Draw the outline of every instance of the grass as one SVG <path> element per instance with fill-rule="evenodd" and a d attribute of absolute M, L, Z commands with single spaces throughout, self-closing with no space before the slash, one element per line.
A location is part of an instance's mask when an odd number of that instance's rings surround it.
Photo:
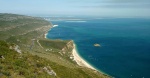
<path fill-rule="evenodd" d="M 45 33 L 52 27 L 51 23 L 40 18 L 27 16 L 12 14 L 0 14 L 0 55 L 4 57 L 6 59 L 0 58 L 0 78 L 50 78 L 107 78 L 110 76 L 106 76 L 98 72 L 96 72 L 88 68 L 78 66 L 70 57 L 72 53 L 73 45 L 73 41 L 69 40 L 52 40 L 44 39 L 44 33 Z M 13 45 L 18 45 L 22 51 L 22 54 L 17 53 L 15 50 L 9 49 L 10 46 L 15 46 Z M 44 70 L 42 69 L 45 67 L 49 67 L 49 69 L 54 70 L 54 71 L 57 75 L 56 76 L 52 75 L 50 75 Z"/>
<path fill-rule="evenodd" d="M 45 19 L 34 17 L 20 15 L 10 14 L 0 14 L 0 36 L 4 36 L 0 38 L 0 40 L 7 39 L 12 35 L 15 36 L 20 35 L 25 33 L 29 33 L 28 32 L 33 30 L 34 28 L 34 30 L 41 27 L 42 25 L 42 27 L 44 26 L 51 25 L 51 23 L 47 21 L 43 20 Z"/>
<path fill-rule="evenodd" d="M 0 70 L 1 68 L 0 73 L 1 74 L 3 75 L 1 76 L 0 77 L 4 76 L 2 77 L 8 77 L 21 78 L 19 77 L 26 78 L 34 78 L 32 77 L 41 78 L 94 78 L 92 77 L 97 78 L 99 78 L 99 76 L 90 72 L 92 70 L 88 70 L 89 72 L 87 73 L 86 71 L 87 69 L 75 67 L 72 68 L 61 65 L 44 58 L 42 58 L 36 55 L 33 55 L 29 53 L 24 53 L 24 52 L 21 54 L 17 53 L 16 51 L 8 49 L 10 48 L 8 47 L 12 45 L 10 44 L 9 44 L 4 41 L 0 41 L 0 47 L 1 45 L 0 50 L 0 55 L 2 55 L 5 59 L 0 58 Z M 50 66 L 52 70 L 53 69 L 57 74 L 57 76 L 55 77 L 52 75 L 47 74 L 43 69 L 44 67 L 48 67 L 46 66 Z"/>

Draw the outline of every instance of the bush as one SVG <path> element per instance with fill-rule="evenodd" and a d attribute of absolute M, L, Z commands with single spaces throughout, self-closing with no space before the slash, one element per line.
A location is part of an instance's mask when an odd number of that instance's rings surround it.
<path fill-rule="evenodd" d="M 44 64 L 40 63 L 37 63 L 36 65 L 38 68 L 43 67 L 44 67 Z"/>
<path fill-rule="evenodd" d="M 3 74 L 7 76 L 11 76 L 10 72 L 5 71 L 1 73 L 3 73 Z"/>
<path fill-rule="evenodd" d="M 4 67 L 0 66 L 0 70 L 1 69 Z"/>
<path fill-rule="evenodd" d="M 25 75 L 25 72 L 23 71 L 19 71 L 19 75 Z"/>
<path fill-rule="evenodd" d="M 23 66 L 24 64 L 22 63 L 25 63 L 21 60 L 16 60 L 14 64 L 17 66 Z"/>

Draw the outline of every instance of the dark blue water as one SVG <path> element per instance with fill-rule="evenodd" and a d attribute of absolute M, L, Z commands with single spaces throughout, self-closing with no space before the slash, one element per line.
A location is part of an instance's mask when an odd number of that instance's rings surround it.
<path fill-rule="evenodd" d="M 96 68 L 108 74 L 117 78 L 150 78 L 150 19 L 134 18 L 120 18 L 116 19 L 96 19 L 86 20 L 86 22 L 74 22 L 56 21 L 52 21 L 52 23 L 60 25 L 57 27 L 55 27 L 50 30 L 47 37 L 51 39 L 72 39 L 74 40 L 77 47 L 77 49 L 80 55 L 88 62 Z M 97 43 L 101 45 L 101 47 L 94 47 L 93 44 L 94 44 Z"/>

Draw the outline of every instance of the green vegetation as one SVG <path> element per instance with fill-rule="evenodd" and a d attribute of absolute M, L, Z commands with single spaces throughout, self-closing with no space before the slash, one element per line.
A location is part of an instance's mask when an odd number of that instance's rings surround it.
<path fill-rule="evenodd" d="M 74 60 L 69 57 L 72 55 L 73 44 L 73 40 L 52 40 L 44 39 L 44 34 L 52 27 L 51 23 L 46 21 L 41 18 L 27 16 L 12 14 L 0 14 L 0 65 L 0 78 L 108 78 L 109 76 L 104 75 L 98 72 L 88 68 L 78 66 Z"/>
<path fill-rule="evenodd" d="M 0 77 L 4 78 L 6 77 L 21 78 L 35 78 L 33 77 L 42 78 L 55 78 L 52 74 L 52 76 L 47 74 L 44 70 L 43 71 L 44 66 L 48 66 L 48 63 L 51 63 L 49 62 L 45 59 L 41 58 L 37 56 L 34 56 L 28 53 L 24 53 L 20 54 L 13 50 L 10 50 L 9 47 L 10 46 L 12 45 L 5 43 L 7 42 L 1 41 L 0 42 L 0 47 L 1 45 L 0 49 L 1 53 L 0 51 L 0 55 L 4 57 L 5 58 L 0 58 Z"/>
<path fill-rule="evenodd" d="M 44 46 L 42 47 L 49 48 L 56 48 L 60 50 L 64 48 L 64 45 L 65 47 L 68 42 L 68 41 L 63 40 L 65 41 L 59 40 L 41 40 L 38 42 L 42 43 L 40 44 Z"/>
<path fill-rule="evenodd" d="M 34 31 L 37 31 L 41 29 L 44 29 L 42 30 L 44 34 L 45 30 L 44 28 L 49 25 L 51 25 L 51 23 L 48 23 L 50 22 L 43 20 L 45 19 L 34 17 L 20 15 L 10 14 L 0 14 L 0 37 L 1 35 L 0 40 L 7 39 L 10 37 L 15 36 L 28 34 L 27 33 Z M 45 28 L 47 29 L 47 28 L 49 29 L 50 27 Z"/>
<path fill-rule="evenodd" d="M 42 58 L 37 56 L 38 55 L 33 55 L 29 53 L 24 53 L 20 54 L 13 50 L 9 49 L 9 47 L 13 44 L 9 44 L 4 41 L 0 41 L 0 55 L 4 57 L 5 58 L 0 58 L 0 77 L 5 78 L 5 77 L 22 78 L 34 78 L 32 77 L 41 78 L 99 78 L 98 73 L 97 74 L 93 72 L 89 69 L 77 67 L 72 68 L 66 67 L 50 61 L 47 59 Z M 42 68 L 47 67 L 48 67 L 55 72 L 56 72 L 56 76 L 54 75 L 50 75 Z M 89 71 L 90 72 L 85 72 L 85 71 Z"/>

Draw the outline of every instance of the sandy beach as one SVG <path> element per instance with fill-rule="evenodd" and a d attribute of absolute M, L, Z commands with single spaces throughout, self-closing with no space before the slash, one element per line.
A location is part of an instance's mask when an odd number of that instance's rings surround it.
<path fill-rule="evenodd" d="M 77 52 L 75 48 L 75 44 L 74 47 L 74 48 L 72 53 L 75 61 L 76 61 L 79 66 L 81 66 L 85 67 L 95 70 L 97 70 L 89 64 L 84 60 L 83 61 L 83 57 L 82 59 L 79 54 Z"/>
<path fill-rule="evenodd" d="M 72 45 L 74 46 L 72 54 L 74 59 L 77 63 L 80 67 L 81 66 L 85 67 L 95 70 L 97 70 L 89 64 L 80 56 L 76 50 L 76 48 L 75 44 Z M 44 36 L 45 39 L 47 39 L 47 37 L 48 33 L 45 33 Z M 52 26 L 52 28 L 53 28 L 53 27 Z M 50 30 L 49 29 L 49 31 L 50 31 Z"/>

